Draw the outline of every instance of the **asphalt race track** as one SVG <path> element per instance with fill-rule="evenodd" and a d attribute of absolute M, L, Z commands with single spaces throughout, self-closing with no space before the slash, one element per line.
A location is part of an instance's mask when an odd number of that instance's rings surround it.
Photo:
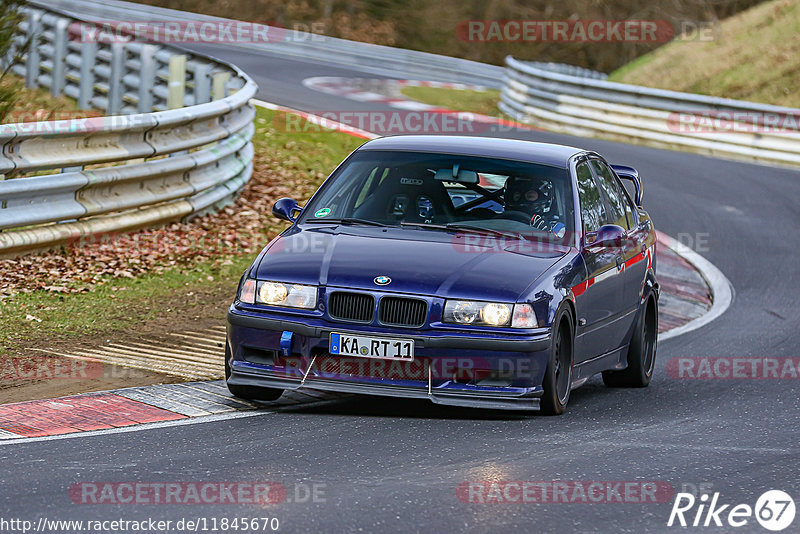
<path fill-rule="evenodd" d="M 702 240 L 702 254 L 724 272 L 736 290 L 730 309 L 709 326 L 660 343 L 653 383 L 644 390 L 608 390 L 597 377 L 573 393 L 565 416 L 543 417 L 440 407 L 424 402 L 358 397 L 244 417 L 142 429 L 132 432 L 0 445 L 3 486 L 0 505 L 6 517 L 76 519 L 179 519 L 183 517 L 278 517 L 281 532 L 457 531 L 632 532 L 678 530 L 666 525 L 673 499 L 658 504 L 604 503 L 469 503 L 460 501 L 455 490 L 465 481 L 651 481 L 669 483 L 675 491 L 702 486 L 718 493 L 721 504 L 753 504 L 764 491 L 777 488 L 800 497 L 798 428 L 800 404 L 796 379 L 700 380 L 670 378 L 665 368 L 669 359 L 681 357 L 797 357 L 800 344 L 800 278 L 796 252 L 800 249 L 800 172 L 537 131 L 506 130 L 503 136 L 573 145 L 597 150 L 613 162 L 635 166 L 645 179 L 645 204 L 659 229 L 692 245 Z M 101 482 L 278 481 L 288 489 L 288 501 L 274 505 L 77 505 L 67 492 L 75 482 Z M 260 86 L 260 99 L 304 110 L 382 110 L 384 105 L 357 102 L 303 88 L 300 81 L 311 76 L 375 77 L 350 69 L 209 46 L 196 48 L 241 66 Z M 321 483 L 325 495 L 314 502 L 296 502 L 295 487 Z M 765 532 L 753 519 L 736 532 Z"/>

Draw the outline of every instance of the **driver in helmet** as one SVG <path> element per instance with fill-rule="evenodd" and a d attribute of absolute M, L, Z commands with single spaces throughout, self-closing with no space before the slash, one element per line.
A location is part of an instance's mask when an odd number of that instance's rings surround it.
<path fill-rule="evenodd" d="M 550 230 L 553 225 L 549 222 L 551 201 L 549 182 L 537 178 L 511 177 L 506 181 L 505 204 L 505 213 L 507 219 L 509 215 L 517 215 L 513 218 L 525 219 L 532 227 L 542 230 Z"/>

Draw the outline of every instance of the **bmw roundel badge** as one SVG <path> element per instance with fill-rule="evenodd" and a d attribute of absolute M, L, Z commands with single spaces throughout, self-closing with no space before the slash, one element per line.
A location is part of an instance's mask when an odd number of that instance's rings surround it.
<path fill-rule="evenodd" d="M 387 285 L 391 282 L 391 278 L 387 276 L 378 276 L 374 278 L 374 282 L 376 285 L 380 285 L 382 286 Z"/>

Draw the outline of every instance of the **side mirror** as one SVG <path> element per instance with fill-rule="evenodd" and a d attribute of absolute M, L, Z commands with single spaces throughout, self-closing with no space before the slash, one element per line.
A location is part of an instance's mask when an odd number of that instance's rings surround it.
<path fill-rule="evenodd" d="M 272 211 L 273 215 L 277 218 L 291 222 L 295 222 L 303 210 L 295 200 L 290 198 L 281 198 L 275 202 Z"/>
<path fill-rule="evenodd" d="M 642 207 L 643 191 L 643 185 L 642 180 L 637 170 L 631 167 L 623 165 L 610 165 L 619 178 L 633 182 L 635 190 L 635 202 L 638 207 Z"/>
<path fill-rule="evenodd" d="M 612 224 L 608 224 L 600 227 L 597 232 L 586 233 L 586 246 L 594 248 L 621 248 L 626 237 L 626 232 L 622 227 Z"/>

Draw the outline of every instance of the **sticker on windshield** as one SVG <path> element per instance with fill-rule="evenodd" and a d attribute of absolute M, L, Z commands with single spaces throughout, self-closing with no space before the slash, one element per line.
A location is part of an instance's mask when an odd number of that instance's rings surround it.
<path fill-rule="evenodd" d="M 315 216 L 316 218 L 320 218 L 325 217 L 331 213 L 331 209 L 329 208 L 322 208 L 315 212 Z"/>

